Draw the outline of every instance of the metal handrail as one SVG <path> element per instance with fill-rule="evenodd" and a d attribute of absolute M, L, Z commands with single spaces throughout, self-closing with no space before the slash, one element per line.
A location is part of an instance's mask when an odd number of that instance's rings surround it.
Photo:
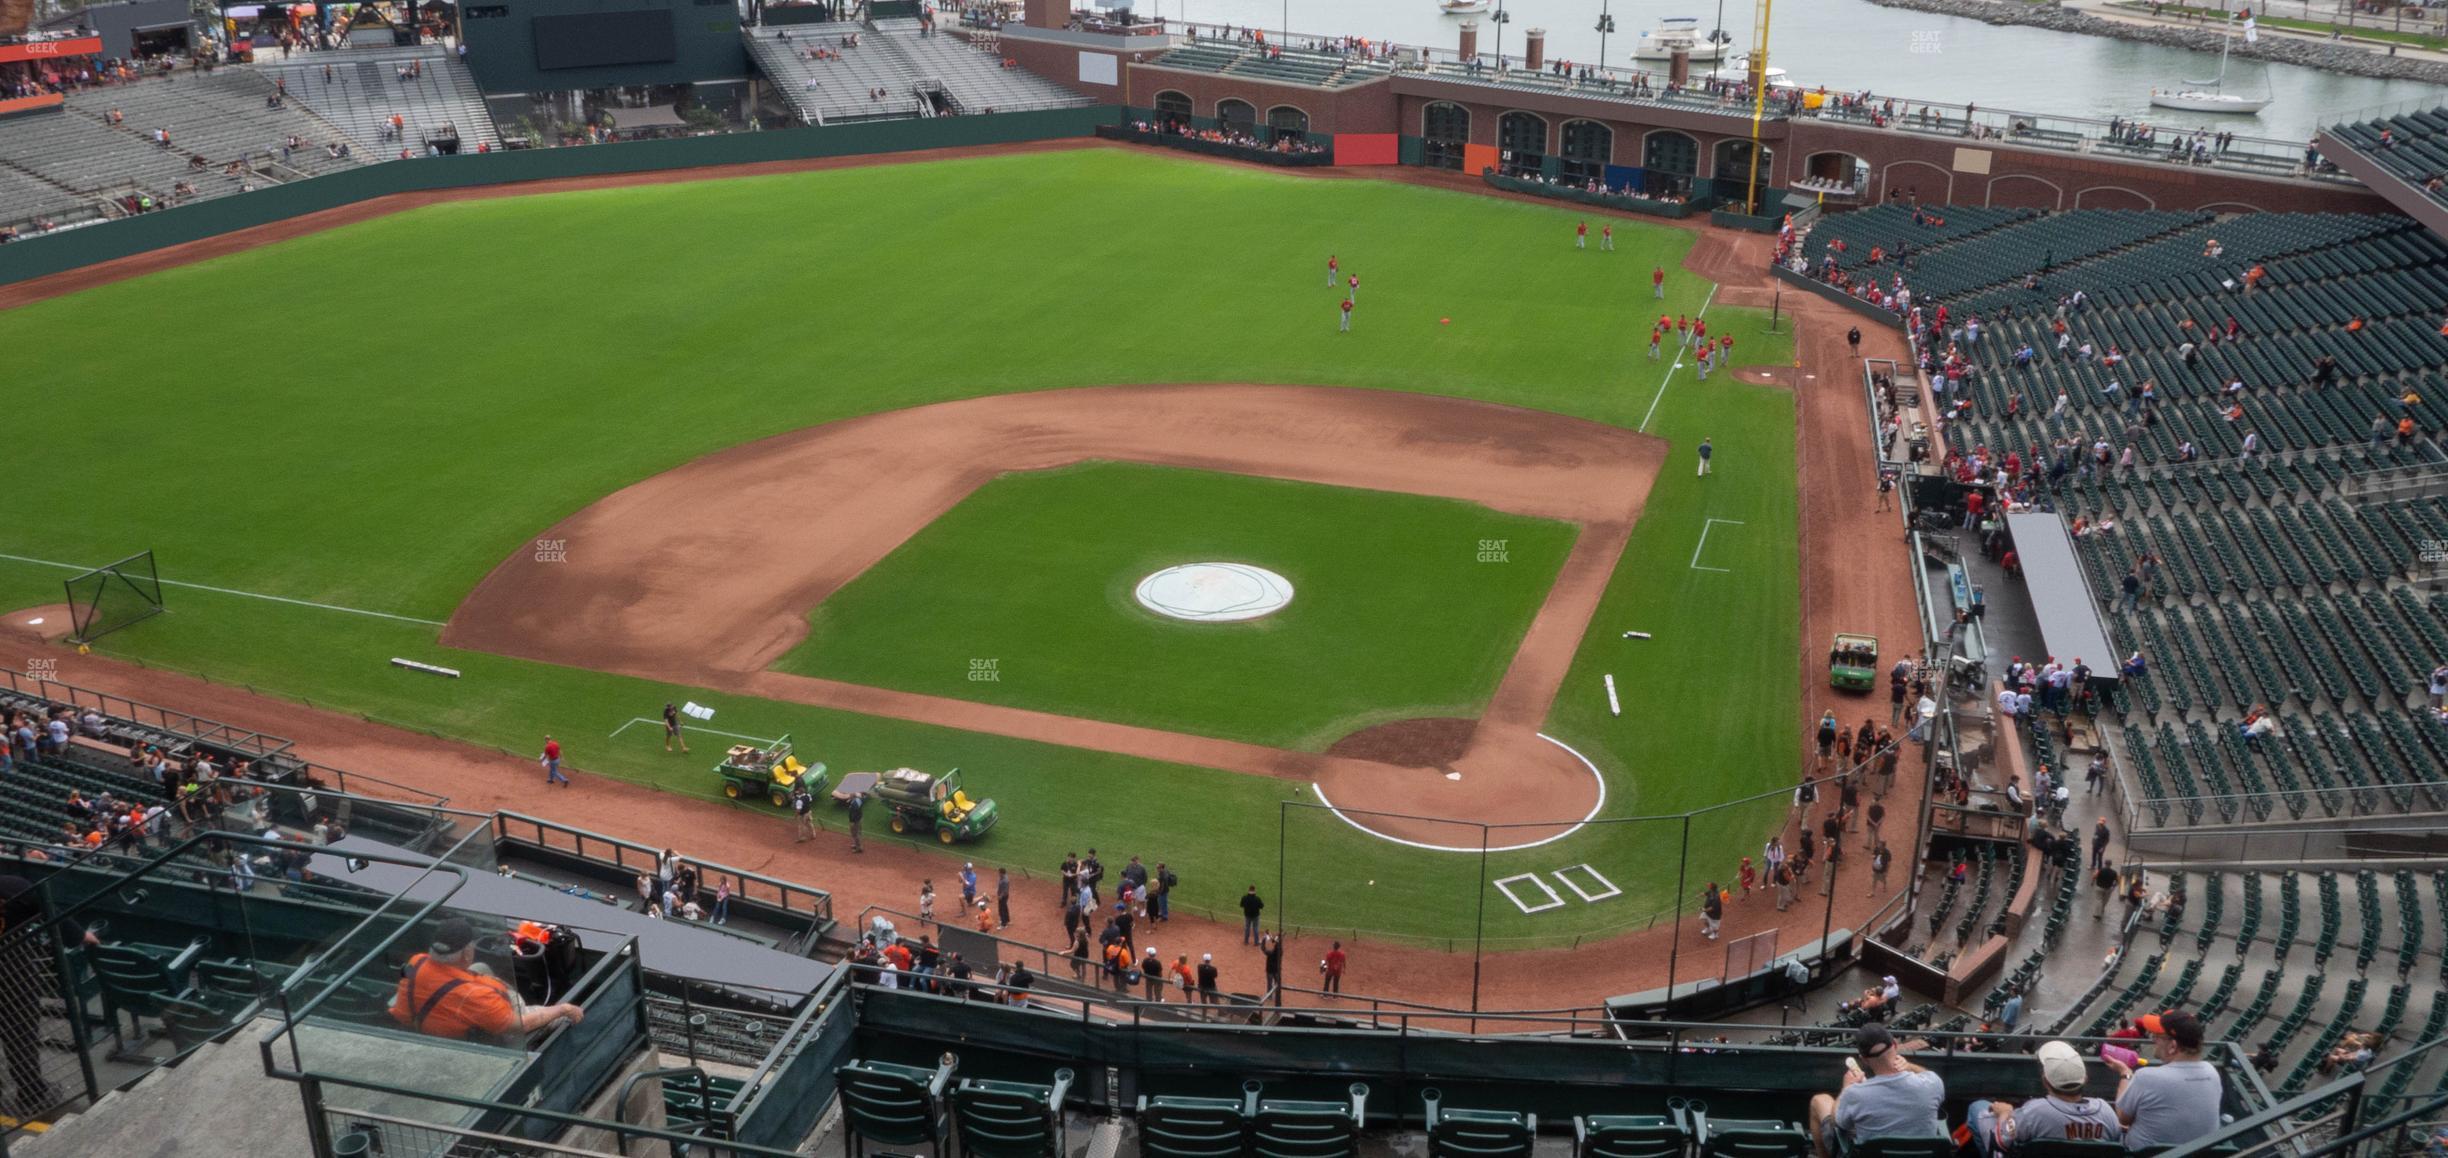
<path fill-rule="evenodd" d="M 170 732 L 198 743 L 242 753 L 251 759 L 273 758 L 287 753 L 294 746 L 289 740 L 134 699 L 9 670 L 0 670 L 7 691 L 73 707 L 90 708 L 129 726 Z M 114 704 L 123 706 L 125 710 L 113 709 Z"/>
<path fill-rule="evenodd" d="M 492 826 L 496 841 L 524 840 L 510 831 L 512 823 L 534 829 L 533 845 L 588 857 L 589 842 L 612 848 L 611 867 L 626 871 L 643 868 L 651 872 L 661 853 L 653 847 L 521 813 L 504 811 L 494 813 Z M 710 873 L 734 877 L 743 885 L 735 900 L 750 898 L 750 884 L 768 886 L 776 899 L 757 903 L 771 903 L 791 913 L 806 915 L 817 924 L 807 934 L 799 949 L 812 952 L 823 932 L 834 923 L 833 897 L 829 891 L 801 885 L 694 856 L 682 859 Z M 572 842 L 565 850 L 546 839 L 547 832 L 565 834 Z M 634 865 L 624 858 L 628 852 L 645 856 L 646 865 Z M 794 905 L 794 899 L 804 899 L 804 906 Z"/>
<path fill-rule="evenodd" d="M 761 1100 L 768 1079 L 779 1064 L 796 1052 L 796 1044 L 809 1036 L 813 1025 L 845 1009 L 837 999 L 844 993 L 853 971 L 843 967 L 832 972 L 811 992 L 790 1025 L 777 1037 L 775 1046 L 742 1081 L 736 1100 L 724 1109 L 734 1120 L 748 1116 Z"/>

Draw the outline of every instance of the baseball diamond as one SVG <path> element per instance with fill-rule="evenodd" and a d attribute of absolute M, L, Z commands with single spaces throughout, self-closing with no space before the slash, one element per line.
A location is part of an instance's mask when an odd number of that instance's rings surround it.
<path fill-rule="evenodd" d="M 1408 46 L 1046 1 L 233 7 L 209 20 L 130 0 L 59 15 L 0 4 L 0 333 L 19 422 L 0 559 L 0 1146 L 39 1158 L 180 1144 L 226 1154 L 842 1153 L 1530 1158 L 1571 1131 L 1575 1158 L 1946 1158 L 2080 1158 L 2145 1150 L 2378 1158 L 2448 1112 L 2448 881 L 2435 860 L 2448 797 L 2448 386 L 2446 110 L 2372 112 L 2304 144 L 2181 117 L 2154 124 L 1800 87 L 1767 65 L 1769 8 L 1731 31 L 1657 22 L 1627 68 L 1492 50 L 1514 13 L 1449 2 L 1452 45 Z M 2259 44 L 2254 17 L 2186 13 L 2188 35 Z"/>

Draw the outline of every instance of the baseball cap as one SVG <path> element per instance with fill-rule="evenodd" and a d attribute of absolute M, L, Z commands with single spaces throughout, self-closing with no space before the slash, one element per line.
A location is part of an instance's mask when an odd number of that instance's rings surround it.
<path fill-rule="evenodd" d="M 474 931 L 471 923 L 464 917 L 451 917 L 443 920 L 437 928 L 431 947 L 433 953 L 441 955 L 454 954 L 468 946 L 474 938 Z"/>
<path fill-rule="evenodd" d="M 2087 1080 L 2087 1068 L 2078 1051 L 2066 1042 L 2053 1040 L 2043 1044 L 2036 1053 L 2044 1083 L 2052 1091 L 2066 1093 L 2078 1092 Z"/>
<path fill-rule="evenodd" d="M 1855 1051 L 1862 1058 L 1874 1058 L 1892 1051 L 1896 1046 L 1891 1034 L 1883 1025 L 1865 1025 L 1856 1030 Z"/>
<path fill-rule="evenodd" d="M 2143 1016 L 2136 1022 L 2146 1033 L 2170 1037 L 2185 1049 L 2198 1049 L 2203 1041 L 2203 1027 L 2198 1017 L 2187 1011 L 2176 1010 Z"/>

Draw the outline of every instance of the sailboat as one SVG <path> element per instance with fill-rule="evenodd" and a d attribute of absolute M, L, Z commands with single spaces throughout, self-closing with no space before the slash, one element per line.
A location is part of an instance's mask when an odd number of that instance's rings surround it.
<path fill-rule="evenodd" d="M 2257 31 L 2250 10 L 2230 15 L 2228 37 L 2223 41 L 2218 76 L 2210 81 L 2186 80 L 2184 89 L 2152 88 L 2149 103 L 2157 107 L 2189 111 L 2240 114 L 2254 114 L 2271 104 L 2274 98 L 2267 90 L 2268 78 L 2265 70 L 2265 94 L 2258 98 L 2223 92 L 2223 83 L 2237 15 L 2241 16 L 2247 41 L 2257 40 Z"/>

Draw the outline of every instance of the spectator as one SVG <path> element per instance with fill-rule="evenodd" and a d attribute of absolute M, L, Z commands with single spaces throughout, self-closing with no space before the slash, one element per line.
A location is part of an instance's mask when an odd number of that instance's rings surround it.
<path fill-rule="evenodd" d="M 2155 1063 L 2139 1070 L 2112 1055 L 2106 1061 L 2121 1074 L 2114 1108 L 2125 1130 L 2124 1141 L 2129 1150 L 2181 1145 L 2215 1132 L 2221 1125 L 2220 1106 L 2225 1086 L 2216 1068 L 2201 1058 L 2204 1031 L 2200 1020 L 2189 1011 L 2178 1010 L 2143 1016 L 2136 1024 L 2153 1040 Z"/>
<path fill-rule="evenodd" d="M 400 1024 L 428 1035 L 456 1040 L 477 1037 L 514 1043 L 517 1036 L 562 1021 L 575 1025 L 583 1020 L 584 1010 L 570 1003 L 523 1009 L 508 985 L 474 962 L 474 930 L 466 917 L 449 917 L 440 923 L 429 951 L 412 957 L 398 986 L 389 1014 Z"/>
<path fill-rule="evenodd" d="M 2013 1154 L 2026 1142 L 2116 1142 L 2124 1133 L 2115 1110 L 2103 1099 L 2084 1096 L 2081 1091 L 2087 1079 L 2086 1065 L 2074 1047 L 2060 1040 L 2044 1043 L 2036 1053 L 2046 1094 L 2014 1108 L 2004 1101 L 1974 1102 L 1965 1123 L 1978 1153 L 1989 1158 Z"/>
<path fill-rule="evenodd" d="M 1810 1136 L 1820 1158 L 1830 1158 L 1843 1142 L 1855 1144 L 1878 1137 L 1944 1138 L 1950 1135 L 1939 1114 L 1946 1095 L 1943 1082 L 1936 1074 L 1904 1059 L 1894 1038 L 1883 1025 L 1865 1025 L 1856 1031 L 1855 1052 L 1859 1061 L 1849 1060 L 1840 1094 L 1813 1094 L 1808 1109 Z"/>

